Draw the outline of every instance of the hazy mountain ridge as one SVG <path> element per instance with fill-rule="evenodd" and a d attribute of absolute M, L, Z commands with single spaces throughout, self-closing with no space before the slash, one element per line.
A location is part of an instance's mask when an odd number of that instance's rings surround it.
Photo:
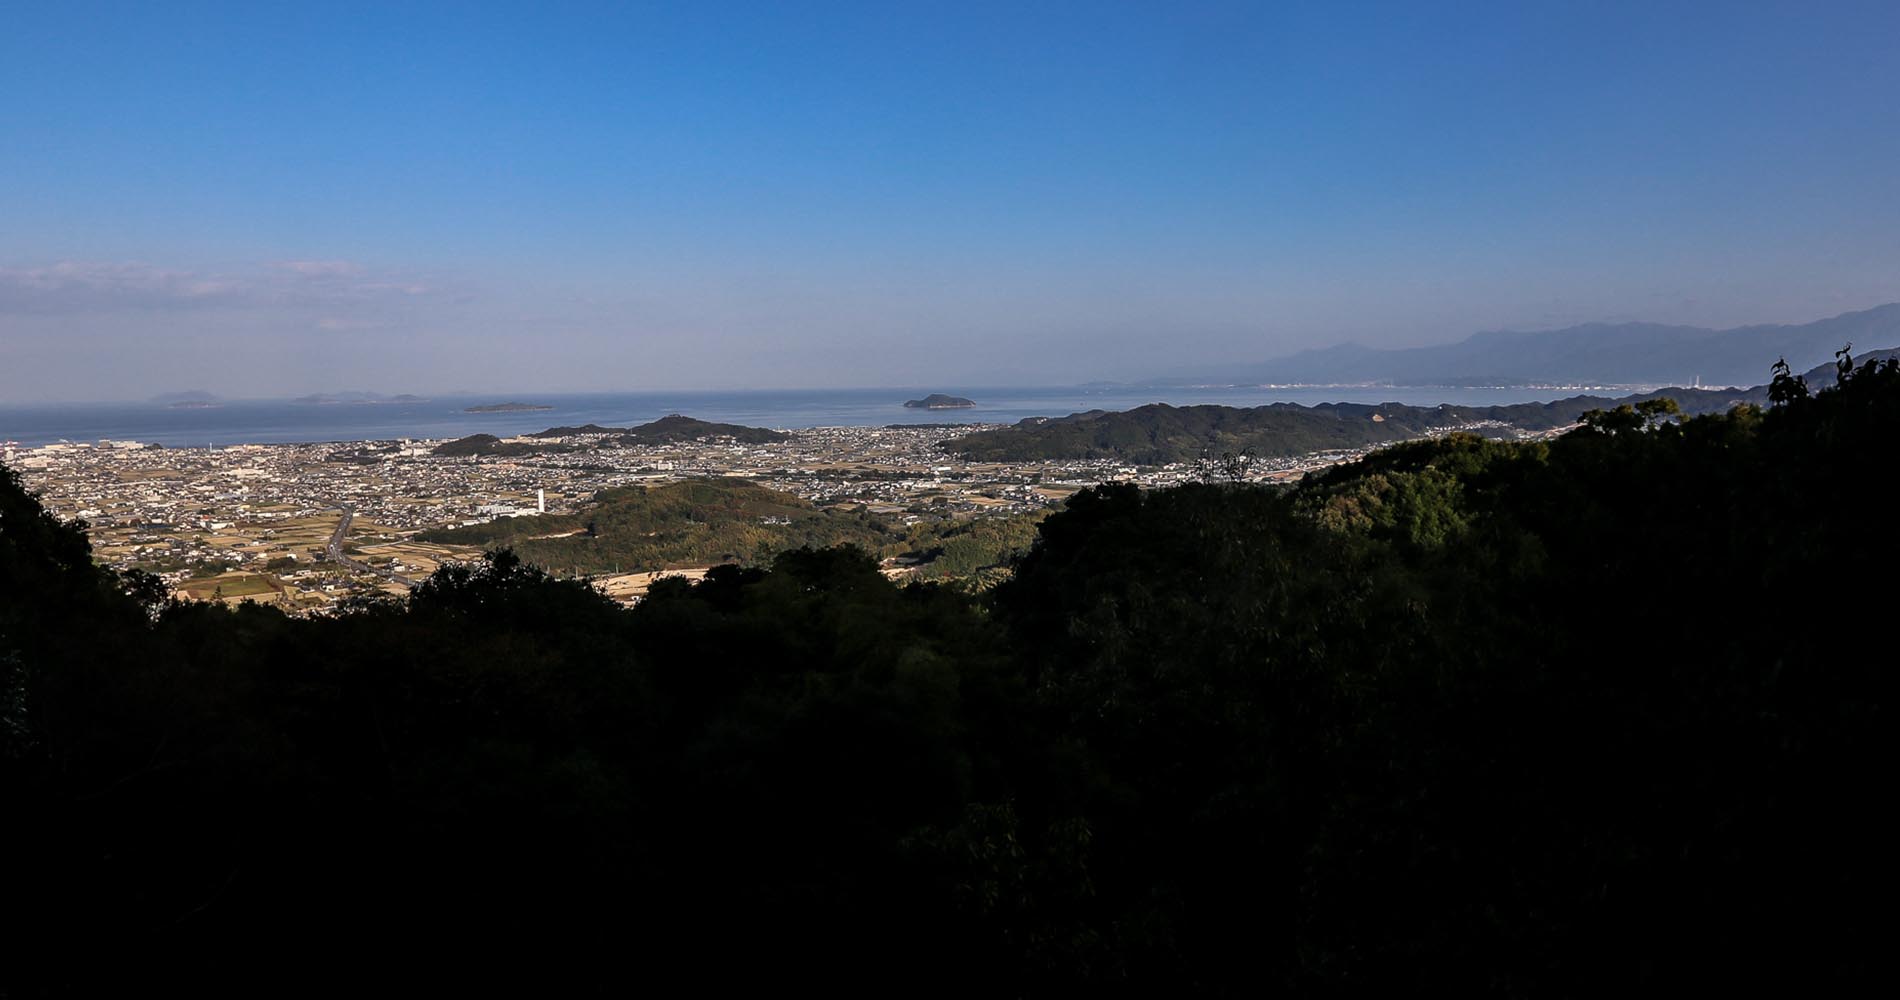
<path fill-rule="evenodd" d="M 1900 302 L 1797 325 L 1755 325 L 1719 330 L 1688 326 L 1645 323 L 1592 323 L 1555 330 L 1479 332 L 1453 344 L 1381 350 L 1355 344 L 1305 351 L 1258 365 L 1241 366 L 1222 375 L 1222 381 L 1327 384 L 1389 383 L 1399 385 L 1466 384 L 1483 380 L 1499 384 L 1618 385 L 1689 384 L 1751 386 L 1766 381 L 1762 358 L 1786 357 L 1798 371 L 1826 361 L 1845 344 L 1900 345 Z"/>
<path fill-rule="evenodd" d="M 1816 366 L 1801 375 L 1811 389 L 1819 389 L 1834 385 L 1838 371 L 1837 362 L 1830 361 Z M 1858 353 L 1850 352 L 1852 364 L 1857 368 L 1869 362 L 1900 359 L 1900 347 Z"/>

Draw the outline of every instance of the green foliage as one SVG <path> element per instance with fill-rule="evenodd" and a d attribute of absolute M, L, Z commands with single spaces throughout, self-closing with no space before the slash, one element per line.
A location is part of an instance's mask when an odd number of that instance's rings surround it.
<path fill-rule="evenodd" d="M 672 414 L 633 428 L 616 428 L 592 424 L 551 428 L 530 436 L 547 438 L 580 435 L 614 435 L 612 442 L 624 446 L 636 446 L 719 439 L 727 439 L 740 443 L 771 443 L 790 439 L 790 435 L 767 429 L 705 421 L 677 414 Z"/>
<path fill-rule="evenodd" d="M 558 453 L 574 450 L 567 446 L 554 444 L 539 445 L 522 442 L 506 442 L 494 435 L 479 433 L 447 442 L 434 448 L 431 455 L 455 457 L 464 456 L 486 456 L 515 457 L 546 453 Z"/>
<path fill-rule="evenodd" d="M 1682 412 L 1675 400 L 1666 398 L 1644 400 L 1634 404 L 1624 403 L 1611 410 L 1593 409 L 1581 415 L 1578 421 L 1582 426 L 1593 432 L 1611 434 L 1624 433 L 1651 429 L 1672 417 L 1680 417 Z"/>
<path fill-rule="evenodd" d="M 1894 492 L 1890 455 L 1900 435 L 1900 362 L 1843 366 L 1832 388 L 1686 420 L 1636 405 L 1553 441 L 1521 444 L 1459 436 L 1398 446 L 1282 490 L 1215 482 L 1147 493 L 1121 484 L 1087 490 L 1041 522 L 1010 580 L 984 593 L 888 582 L 864 548 L 794 548 L 713 569 L 703 582 L 662 581 L 631 611 L 510 551 L 439 571 L 403 601 L 368 601 L 325 620 L 160 600 L 157 588 L 94 567 L 81 526 L 60 524 L 0 469 L 0 755 L 10 991 L 97 993 L 146 966 L 64 960 L 160 947 L 204 984 L 236 978 L 232 956 L 305 951 L 339 933 L 390 944 L 409 969 L 492 990 L 498 970 L 519 959 L 536 987 L 647 986 L 670 975 L 811 976 L 882 990 L 926 974 L 924 992 L 1084 993 L 1533 994 L 1778 988 L 1848 995 L 1878 991 L 1892 878 L 1883 793 L 1892 752 L 1889 606 L 1900 541 L 1876 523 Z M 611 496 L 574 524 L 607 538 L 805 510 L 747 484 L 712 482 Z M 920 528 L 891 542 L 967 563 L 1021 550 L 1026 520 Z M 356 981 L 369 959 L 346 949 L 284 967 Z M 482 961 L 442 964 L 438 944 Z"/>
<path fill-rule="evenodd" d="M 909 540 L 911 557 L 927 560 L 915 573 L 917 580 L 970 580 L 980 588 L 1006 577 L 1015 561 L 1027 553 L 1037 537 L 1037 527 L 1048 512 L 917 525 L 912 528 Z"/>
<path fill-rule="evenodd" d="M 977 432 L 946 442 L 946 448 L 966 459 L 986 461 L 1077 460 L 1105 459 L 1152 465 L 1194 462 L 1210 456 L 1288 457 L 1321 451 L 1360 448 L 1413 439 L 1444 428 L 1491 420 L 1531 432 L 1564 427 L 1609 403 L 1655 407 L 1666 397 L 1695 413 L 1722 412 L 1739 403 L 1766 401 L 1766 390 L 1727 391 L 1671 389 L 1616 401 L 1584 395 L 1553 402 L 1482 407 L 1445 405 L 1418 407 L 1395 404 L 1322 404 L 1310 407 L 1286 402 L 1251 408 L 1152 404 L 1124 412 L 1091 411 L 1057 419 L 1029 418 L 1012 427 Z"/>
<path fill-rule="evenodd" d="M 885 521 L 869 513 L 818 509 L 798 498 L 739 479 L 701 479 L 647 487 L 636 486 L 602 491 L 584 511 L 568 515 L 500 519 L 483 524 L 421 533 L 424 541 L 510 547 L 525 561 L 550 569 L 587 573 L 648 571 L 724 563 L 761 564 L 790 549 L 851 544 L 876 553 L 904 537 Z"/>

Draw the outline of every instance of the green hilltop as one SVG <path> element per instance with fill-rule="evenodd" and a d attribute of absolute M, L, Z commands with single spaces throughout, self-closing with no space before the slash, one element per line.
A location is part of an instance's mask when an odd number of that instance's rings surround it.
<path fill-rule="evenodd" d="M 441 444 L 432 449 L 431 454 L 446 457 L 481 456 L 516 457 L 537 454 L 572 451 L 571 447 L 558 444 L 533 444 L 516 441 L 506 441 L 492 434 L 478 433 Z"/>
<path fill-rule="evenodd" d="M 788 440 L 790 435 L 767 429 L 704 421 L 675 414 L 636 427 L 620 428 L 591 424 L 551 428 L 525 436 L 540 439 L 591 437 L 595 447 L 634 446 L 727 439 L 740 443 L 762 444 Z M 438 445 L 431 453 L 443 456 L 489 456 L 512 457 L 574 450 L 575 446 L 563 443 L 532 444 L 525 442 L 507 442 L 491 434 L 479 433 Z"/>
<path fill-rule="evenodd" d="M 742 443 L 769 443 L 788 440 L 790 435 L 768 429 L 705 421 L 678 414 L 672 414 L 644 424 L 629 428 L 608 427 L 595 424 L 551 428 L 529 436 L 541 438 L 550 438 L 589 435 L 607 436 L 627 445 L 656 444 L 726 438 Z"/>
<path fill-rule="evenodd" d="M 601 491 L 580 511 L 570 514 L 501 519 L 477 525 L 426 531 L 418 537 L 425 541 L 510 548 L 528 563 L 555 570 L 588 574 L 617 571 L 646 571 L 727 563 L 760 564 L 785 550 L 850 544 L 874 553 L 905 541 L 905 532 L 869 513 L 817 508 L 797 497 L 734 478 L 688 480 L 652 486 L 622 487 Z"/>

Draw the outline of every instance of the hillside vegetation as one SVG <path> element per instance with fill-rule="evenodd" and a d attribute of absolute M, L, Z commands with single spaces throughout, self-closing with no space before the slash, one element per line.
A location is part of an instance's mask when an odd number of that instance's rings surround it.
<path fill-rule="evenodd" d="M 582 510 L 573 514 L 501 519 L 477 525 L 426 531 L 418 536 L 422 541 L 512 548 L 519 557 L 536 566 L 574 573 L 639 572 L 731 562 L 749 564 L 768 563 L 778 553 L 802 547 L 826 547 L 849 544 L 874 553 L 905 540 L 905 532 L 869 513 L 817 509 L 804 500 L 739 478 L 689 480 L 647 487 L 635 486 L 603 490 Z"/>
<path fill-rule="evenodd" d="M 1249 454 L 1260 457 L 1290 457 L 1322 451 L 1360 448 L 1419 438 L 1454 427 L 1487 421 L 1523 431 L 1543 431 L 1569 426 L 1590 410 L 1664 397 L 1674 398 L 1688 414 L 1719 412 L 1738 404 L 1767 402 L 1765 386 L 1747 390 L 1670 389 L 1618 398 L 1578 396 L 1552 402 L 1477 407 L 1446 404 L 1427 408 L 1397 404 L 1276 404 L 1247 408 L 1212 405 L 1178 407 L 1159 403 L 1119 412 L 1095 410 L 1059 418 L 1029 418 L 1007 427 L 976 432 L 943 442 L 946 451 L 976 461 L 1113 460 L 1142 465 L 1186 463 L 1210 456 Z"/>
<path fill-rule="evenodd" d="M 790 435 L 772 430 L 725 423 L 709 422 L 677 414 L 672 414 L 644 424 L 629 428 L 608 427 L 594 424 L 550 428 L 529 436 L 543 438 L 564 437 L 578 435 L 611 435 L 610 443 L 618 443 L 626 446 L 647 445 L 726 438 L 742 443 L 767 443 L 788 440 Z"/>
<path fill-rule="evenodd" d="M 563 438 L 575 436 L 596 436 L 595 447 L 636 447 L 692 441 L 727 439 L 739 443 L 758 444 L 789 440 L 789 435 L 776 431 L 730 424 L 709 422 L 675 414 L 632 428 L 607 427 L 595 424 L 555 427 L 528 435 L 532 438 Z M 503 440 L 492 434 L 478 433 L 438 445 L 431 453 L 441 456 L 489 456 L 512 457 L 573 451 L 575 446 L 562 443 L 535 443 Z"/>
<path fill-rule="evenodd" d="M 82 525 L 59 523 L 0 469 L 0 854 L 9 866 L 0 923 L 8 995 L 120 993 L 151 981 L 154 952 L 204 992 L 343 987 L 412 976 L 446 992 L 521 983 L 533 994 L 638 991 L 682 977 L 772 988 L 819 977 L 835 989 L 976 995 L 1333 995 L 1884 994 L 1894 876 L 1885 810 L 1894 748 L 1892 588 L 1900 536 L 1882 529 L 1900 437 L 1900 364 L 1858 367 L 1818 394 L 1783 369 L 1765 405 L 1679 420 L 1658 400 L 1595 411 L 1570 435 L 1524 444 L 1460 436 L 1399 446 L 1284 490 L 1225 484 L 1085 490 L 1043 521 L 1007 582 L 982 592 L 888 582 L 857 548 L 788 550 L 761 566 L 719 566 L 699 584 L 663 580 L 631 611 L 498 550 L 480 565 L 444 567 L 402 601 L 371 602 L 329 619 L 291 619 L 271 608 L 168 603 L 150 578 L 95 567 Z M 717 484 L 627 504 L 626 525 L 660 502 L 752 513 L 773 500 Z"/>
<path fill-rule="evenodd" d="M 432 449 L 431 455 L 450 457 L 483 456 L 517 457 L 545 453 L 567 452 L 573 450 L 567 446 L 556 444 L 534 444 L 517 441 L 506 441 L 492 434 L 479 433 L 443 443 Z"/>

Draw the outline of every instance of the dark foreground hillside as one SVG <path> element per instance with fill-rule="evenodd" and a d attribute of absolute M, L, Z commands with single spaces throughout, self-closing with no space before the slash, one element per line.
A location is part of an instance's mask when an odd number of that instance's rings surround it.
<path fill-rule="evenodd" d="M 340 985 L 529 986 L 619 993 L 755 981 L 972 995 L 1357 993 L 1566 994 L 1738 986 L 1865 993 L 1886 978 L 1894 863 L 1885 815 L 1891 753 L 1892 606 L 1900 540 L 1885 524 L 1900 433 L 1900 366 L 1887 365 L 1814 395 L 1783 377 L 1772 406 L 1672 423 L 1657 404 L 1598 414 L 1570 436 L 1531 445 L 1458 438 L 1400 446 L 1286 492 L 1211 484 L 1151 493 L 1104 486 L 1050 517 L 1012 580 L 984 594 L 888 583 L 853 549 L 789 552 L 764 569 L 720 568 L 699 585 L 661 584 L 632 612 L 506 556 L 436 574 L 405 602 L 299 621 L 260 607 L 163 606 L 150 588 L 93 569 L 81 529 L 53 522 L 7 473 L 0 477 L 1 993 L 94 993 L 118 985 L 261 994 Z"/>

